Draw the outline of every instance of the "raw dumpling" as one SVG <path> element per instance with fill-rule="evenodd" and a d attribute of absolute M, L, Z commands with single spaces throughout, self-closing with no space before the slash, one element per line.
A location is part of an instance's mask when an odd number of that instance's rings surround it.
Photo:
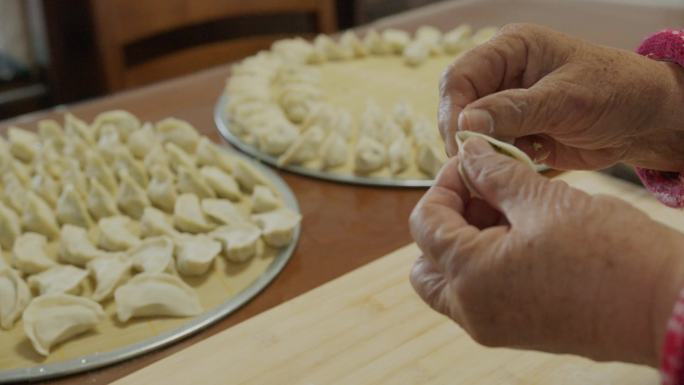
<path fill-rule="evenodd" d="M 164 148 L 161 144 L 155 143 L 146 155 L 143 162 L 146 169 L 151 170 L 154 166 L 159 165 L 166 167 L 169 167 L 170 163 L 169 157 L 166 152 Z"/>
<path fill-rule="evenodd" d="M 196 152 L 197 158 L 197 162 L 199 166 L 214 166 L 228 173 L 232 172 L 232 163 L 230 157 L 221 148 L 206 137 L 203 137 L 199 140 Z"/>
<path fill-rule="evenodd" d="M 428 48 L 428 52 L 432 55 L 436 55 L 442 52 L 441 42 L 442 38 L 442 32 L 438 29 L 432 26 L 421 26 L 416 32 L 415 40 Z"/>
<path fill-rule="evenodd" d="M 277 248 L 286 246 L 292 242 L 295 229 L 301 220 L 301 216 L 297 213 L 287 208 L 282 208 L 267 213 L 251 215 L 252 220 L 261 228 L 263 240 L 270 246 Z"/>
<path fill-rule="evenodd" d="M 201 201 L 202 209 L 207 216 L 221 223 L 228 224 L 239 222 L 243 222 L 247 220 L 245 214 L 234 204 L 228 200 L 207 198 Z M 257 186 L 258 188 L 262 186 Z"/>
<path fill-rule="evenodd" d="M 410 134 L 412 128 L 414 124 L 414 113 L 412 110 L 411 105 L 405 102 L 400 102 L 395 105 L 393 115 L 393 119 L 396 124 L 403 130 L 404 134 Z"/>
<path fill-rule="evenodd" d="M 0 201 L 0 246 L 6 250 L 11 250 L 16 238 L 21 234 L 21 228 L 19 218 L 17 214 L 11 209 L 6 206 Z"/>
<path fill-rule="evenodd" d="M 119 178 L 121 181 L 116 199 L 118 207 L 120 208 L 122 212 L 135 219 L 139 219 L 142 215 L 145 207 L 149 206 L 150 202 L 145 190 L 132 179 L 125 170 L 121 170 L 119 174 Z"/>
<path fill-rule="evenodd" d="M 219 198 L 226 198 L 235 201 L 239 200 L 241 197 L 239 187 L 235 179 L 230 175 L 226 173 L 217 167 L 211 166 L 206 166 L 201 168 L 200 172 L 205 182 L 216 194 Z"/>
<path fill-rule="evenodd" d="M 355 159 L 355 171 L 364 174 L 379 170 L 386 164 L 386 153 L 385 146 L 373 139 L 362 135 L 357 144 Z"/>
<path fill-rule="evenodd" d="M 43 170 L 37 170 L 31 180 L 31 186 L 32 190 L 38 193 L 46 202 L 52 206 L 56 206 L 59 195 L 59 184 L 53 179 L 51 175 Z"/>
<path fill-rule="evenodd" d="M 155 130 L 163 143 L 169 142 L 173 143 L 189 153 L 194 153 L 199 140 L 199 135 L 195 129 L 189 123 L 179 119 L 173 118 L 168 118 L 156 123 Z"/>
<path fill-rule="evenodd" d="M 141 229 L 141 233 L 143 237 L 161 236 L 162 235 L 171 237 L 175 239 L 181 234 L 178 231 L 174 229 L 170 220 L 168 220 L 166 214 L 159 210 L 153 207 L 146 207 L 140 222 Z"/>
<path fill-rule="evenodd" d="M 17 319 L 21 316 L 22 312 L 31 299 L 31 294 L 27 285 L 17 272 L 7 266 L 0 267 L 0 327 L 7 330 L 11 329 Z"/>
<path fill-rule="evenodd" d="M 325 133 L 321 127 L 317 126 L 313 126 L 303 133 L 287 150 L 278 160 L 278 165 L 301 164 L 314 159 L 318 157 L 321 145 L 325 137 Z"/>
<path fill-rule="evenodd" d="M 174 209 L 174 225 L 178 230 L 191 233 L 203 233 L 211 230 L 214 226 L 207 218 L 201 208 L 199 198 L 193 194 L 185 193 L 187 194 L 181 194 L 176 201 Z"/>
<path fill-rule="evenodd" d="M 173 257 L 174 247 L 174 243 L 172 239 L 166 236 L 160 236 L 145 239 L 127 253 L 135 269 L 142 272 L 149 273 L 174 272 L 174 262 Z"/>
<path fill-rule="evenodd" d="M 263 176 L 251 165 L 242 159 L 238 158 L 234 158 L 234 171 L 233 175 L 242 189 L 250 193 L 256 185 L 265 185 L 266 183 Z"/>
<path fill-rule="evenodd" d="M 94 146 L 96 142 L 95 137 L 95 133 L 88 125 L 88 124 L 78 118 L 71 113 L 67 113 L 64 117 L 64 129 L 66 137 L 71 137 L 78 136 L 89 145 Z"/>
<path fill-rule="evenodd" d="M 177 188 L 180 193 L 185 193 L 194 194 L 201 198 L 216 198 L 216 193 L 212 189 L 203 176 L 197 169 L 184 166 L 179 166 L 178 169 L 177 180 Z"/>
<path fill-rule="evenodd" d="M 58 265 L 40 273 L 30 276 L 27 281 L 29 287 L 35 291 L 40 295 L 64 293 L 77 295 L 81 292 L 83 283 L 88 275 L 87 271 L 70 265 Z"/>
<path fill-rule="evenodd" d="M 423 141 L 418 141 L 416 151 L 416 162 L 419 170 L 431 177 L 435 177 L 446 160 L 446 156 L 442 150 L 433 145 L 431 145 Z"/>
<path fill-rule="evenodd" d="M 121 139 L 125 142 L 130 134 L 140 129 L 141 125 L 137 117 L 129 112 L 124 110 L 112 110 L 101 113 L 97 115 L 93 123 L 93 128 L 99 139 L 102 127 L 106 125 L 111 125 L 115 127 Z"/>
<path fill-rule="evenodd" d="M 470 48 L 470 38 L 472 31 L 471 25 L 464 24 L 452 30 L 444 35 L 442 43 L 447 54 L 456 54 L 466 50 Z"/>
<path fill-rule="evenodd" d="M 375 29 L 370 29 L 365 35 L 363 39 L 363 44 L 367 51 L 375 55 L 386 55 L 391 53 L 392 49 L 390 45 L 385 41 Z"/>
<path fill-rule="evenodd" d="M 205 235 L 199 235 L 197 236 L 185 236 L 179 242 L 179 246 L 176 253 L 177 265 L 178 271 L 184 275 L 202 275 L 208 271 L 216 256 L 221 252 L 222 244 Z"/>
<path fill-rule="evenodd" d="M 86 204 L 89 211 L 96 220 L 111 216 L 118 215 L 119 211 L 117 207 L 115 199 L 109 191 L 103 187 L 97 179 L 91 177 L 90 182 L 90 188 L 87 195 Z"/>
<path fill-rule="evenodd" d="M 19 270 L 27 274 L 33 274 L 41 272 L 55 266 L 56 262 L 48 256 L 46 249 L 47 243 L 46 237 L 38 233 L 27 232 L 18 237 L 15 241 L 12 250 L 12 265 Z"/>
<path fill-rule="evenodd" d="M 89 150 L 86 152 L 85 173 L 86 177 L 97 179 L 100 184 L 113 194 L 117 189 L 116 179 L 110 168 L 106 164 L 105 160 L 94 150 Z"/>
<path fill-rule="evenodd" d="M 115 153 L 117 149 L 124 146 L 119 133 L 116 127 L 110 124 L 104 124 L 99 131 L 99 139 L 97 143 L 96 148 L 100 155 L 108 164 L 113 164 L 115 157 Z"/>
<path fill-rule="evenodd" d="M 27 191 L 17 176 L 13 172 L 8 172 L 2 175 L 3 185 L 2 198 L 8 205 L 18 213 L 22 213 L 26 205 L 27 201 L 26 195 Z"/>
<path fill-rule="evenodd" d="M 168 166 L 157 164 L 151 168 L 151 179 L 147 187 L 147 194 L 152 204 L 168 212 L 173 211 L 177 195 L 176 192 L 175 178 L 172 172 L 168 168 Z"/>
<path fill-rule="evenodd" d="M 144 273 L 135 276 L 117 289 L 114 294 L 117 308 L 118 321 L 125 322 L 134 317 L 161 316 L 188 317 L 200 314 L 203 310 L 195 291 L 178 277 L 163 273 Z"/>
<path fill-rule="evenodd" d="M 299 131 L 294 125 L 285 119 L 284 120 L 271 123 L 268 128 L 262 131 L 258 137 L 259 141 L 259 149 L 268 154 L 274 156 L 278 156 L 284 153 L 299 137 Z"/>
<path fill-rule="evenodd" d="M 38 129 L 39 135 L 43 142 L 44 146 L 48 144 L 53 148 L 61 152 L 65 144 L 64 139 L 64 132 L 61 127 L 59 123 L 54 120 L 50 119 L 46 119 L 38 122 Z"/>
<path fill-rule="evenodd" d="M 324 169 L 336 167 L 340 166 L 346 163 L 348 159 L 348 143 L 337 131 L 331 131 L 326 140 L 322 143 L 320 152 L 322 159 L 322 165 Z"/>
<path fill-rule="evenodd" d="M 84 197 L 87 193 L 87 182 L 86 178 L 84 174 L 81 170 L 78 161 L 74 159 L 66 158 L 66 167 L 61 177 L 61 183 L 64 184 L 71 183 Z"/>
<path fill-rule="evenodd" d="M 406 46 L 403 52 L 404 61 L 407 65 L 412 66 L 417 66 L 423 63 L 428 59 L 430 52 L 430 47 L 428 44 L 421 41 L 415 41 Z"/>
<path fill-rule="evenodd" d="M 89 299 L 67 294 L 51 294 L 38 297 L 32 300 L 24 311 L 22 319 L 26 336 L 30 339 L 35 350 L 42 355 L 47 356 L 52 346 L 92 329 L 104 319 L 105 315 L 101 305 Z"/>
<path fill-rule="evenodd" d="M 40 139 L 38 135 L 32 132 L 15 127 L 10 127 L 8 131 L 9 150 L 14 157 L 26 163 L 30 163 L 36 156 L 41 147 L 40 143 Z"/>
<path fill-rule="evenodd" d="M 279 199 L 275 195 L 272 190 L 264 186 L 256 186 L 253 191 L 251 198 L 251 204 L 252 212 L 259 213 L 273 210 L 280 206 Z"/>
<path fill-rule="evenodd" d="M 63 151 L 63 155 L 68 159 L 72 159 L 78 162 L 79 165 L 84 165 L 86 161 L 86 155 L 90 148 L 86 142 L 78 136 L 71 137 L 66 137 Z"/>
<path fill-rule="evenodd" d="M 148 178 L 147 173 L 143 164 L 135 159 L 127 147 L 120 146 L 115 151 L 115 157 L 114 168 L 117 172 L 126 171 L 136 183 L 142 187 L 146 187 L 148 183 Z"/>
<path fill-rule="evenodd" d="M 393 53 L 397 54 L 401 54 L 406 46 L 411 42 L 411 37 L 406 31 L 395 29 L 385 29 L 382 33 L 382 38 L 387 46 L 390 48 Z"/>
<path fill-rule="evenodd" d="M 92 295 L 92 299 L 98 302 L 108 299 L 116 288 L 127 279 L 132 264 L 129 258 L 123 254 L 109 255 L 101 256 L 87 263 L 87 269 L 94 278 L 96 283 L 96 287 Z"/>
<path fill-rule="evenodd" d="M 136 245 L 140 242 L 139 238 L 133 230 L 133 223 L 131 219 L 125 216 L 114 216 L 105 218 L 99 220 L 98 225 L 99 229 L 98 246 L 109 251 L 124 251 Z"/>
<path fill-rule="evenodd" d="M 351 30 L 346 30 L 341 36 L 339 40 L 339 45 L 348 51 L 353 53 L 355 57 L 359 57 L 358 58 L 367 56 L 368 52 L 366 48 L 356 34 Z"/>
<path fill-rule="evenodd" d="M 59 259 L 63 262 L 83 267 L 90 261 L 104 254 L 104 252 L 97 249 L 91 241 L 85 228 L 68 224 L 63 226 L 61 230 L 59 251 L 58 252 Z"/>
<path fill-rule="evenodd" d="M 156 141 L 155 132 L 151 123 L 145 123 L 142 128 L 130 134 L 128 138 L 127 145 L 132 155 L 139 159 L 144 159 L 148 153 L 150 148 Z"/>
<path fill-rule="evenodd" d="M 51 239 L 56 238 L 59 234 L 59 228 L 55 217 L 52 210 L 49 205 L 34 193 L 31 191 L 26 192 L 26 205 L 23 211 L 22 220 L 22 226 L 25 230 L 41 234 Z"/>
<path fill-rule="evenodd" d="M 195 159 L 181 148 L 173 143 L 166 143 L 164 147 L 168 156 L 170 165 L 173 169 L 177 171 L 182 166 L 188 168 L 196 168 L 196 163 Z"/>
<path fill-rule="evenodd" d="M 393 175 L 396 175 L 404 171 L 411 164 L 412 156 L 412 148 L 408 140 L 405 135 L 401 134 L 390 145 L 388 150 L 389 166 L 390 170 Z"/>
<path fill-rule="evenodd" d="M 87 229 L 93 226 L 93 221 L 81 197 L 72 184 L 65 185 L 57 203 L 56 210 L 56 217 L 61 224 L 70 224 L 82 227 Z"/>
<path fill-rule="evenodd" d="M 222 243 L 224 257 L 229 261 L 239 263 L 244 262 L 256 255 L 258 250 L 258 241 L 261 235 L 260 229 L 256 226 L 248 222 L 238 222 L 230 225 L 225 225 L 218 228 L 210 234 L 214 239 Z"/>
<path fill-rule="evenodd" d="M 339 60 L 349 60 L 355 56 L 353 49 L 349 47 L 338 45 L 335 41 L 325 34 L 319 34 L 314 40 L 313 45 L 316 57 L 319 58 L 325 58 L 332 61 Z"/>

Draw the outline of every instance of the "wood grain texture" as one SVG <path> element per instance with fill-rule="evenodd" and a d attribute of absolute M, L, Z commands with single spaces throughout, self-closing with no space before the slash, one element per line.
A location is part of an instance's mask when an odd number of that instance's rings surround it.
<path fill-rule="evenodd" d="M 555 384 L 574 385 L 625 384 L 654 385 L 659 383 L 657 372 L 651 368 L 615 363 L 598 363 L 578 357 L 502 349 L 485 348 L 476 344 L 454 323 L 432 311 L 415 296 L 408 280 L 409 270 L 419 251 L 415 245 L 409 245 L 391 254 L 135 373 L 115 383 L 119 385 L 146 384 L 165 384 L 172 380 L 180 383 L 231 384 L 417 384 Z M 666 224 L 683 229 L 684 213 L 660 205 L 640 188 L 601 174 L 586 172 L 571 172 L 558 177 L 574 186 L 591 193 L 602 193 L 617 196 L 648 212 L 652 217 Z"/>

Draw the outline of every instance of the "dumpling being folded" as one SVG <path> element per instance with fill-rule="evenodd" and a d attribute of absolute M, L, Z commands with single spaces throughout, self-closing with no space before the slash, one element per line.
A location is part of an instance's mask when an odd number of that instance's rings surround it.
<path fill-rule="evenodd" d="M 86 153 L 85 168 L 85 174 L 87 177 L 97 179 L 100 184 L 113 194 L 117 189 L 116 179 L 112 171 L 107 165 L 105 161 L 98 153 L 93 150 L 88 150 Z"/>
<path fill-rule="evenodd" d="M 251 206 L 252 212 L 258 213 L 263 212 L 274 210 L 280 206 L 280 202 L 272 190 L 267 187 L 263 186 L 256 186 L 253 191 L 251 198 Z"/>
<path fill-rule="evenodd" d="M 27 281 L 30 288 L 39 293 L 39 295 L 62 293 L 73 294 L 80 294 L 84 281 L 88 275 L 87 271 L 70 265 L 57 265 L 40 273 L 30 276 Z"/>
<path fill-rule="evenodd" d="M 211 230 L 214 226 L 207 218 L 201 208 L 199 198 L 193 194 L 181 194 L 176 201 L 174 211 L 174 225 L 178 230 L 191 233 L 203 233 Z"/>
<path fill-rule="evenodd" d="M 38 297 L 32 300 L 24 311 L 22 319 L 26 336 L 30 339 L 35 350 L 45 356 L 49 355 L 52 346 L 92 329 L 105 318 L 104 311 L 99 304 L 89 299 L 67 294 L 51 294 Z"/>
<path fill-rule="evenodd" d="M 103 126 L 110 125 L 115 127 L 123 142 L 126 142 L 129 135 L 135 131 L 139 130 L 141 126 L 139 119 L 134 115 L 127 111 L 123 110 L 113 110 L 109 111 L 103 112 L 96 116 L 92 126 L 99 139 Z"/>
<path fill-rule="evenodd" d="M 60 243 L 58 253 L 59 259 L 63 262 L 83 267 L 90 261 L 106 253 L 96 248 L 89 238 L 86 230 L 81 227 L 67 224 L 62 227 L 60 237 Z"/>
<path fill-rule="evenodd" d="M 99 220 L 98 225 L 99 229 L 98 246 L 109 251 L 124 251 L 136 245 L 140 242 L 139 238 L 134 231 L 133 222 L 128 216 L 113 216 L 105 218 Z"/>
<path fill-rule="evenodd" d="M 148 153 L 152 145 L 157 141 L 154 129 L 151 123 L 145 123 L 142 128 L 130 134 L 128 138 L 127 145 L 132 155 L 139 159 L 144 159 Z"/>
<path fill-rule="evenodd" d="M 40 139 L 38 135 L 32 132 L 15 127 L 10 127 L 8 131 L 8 138 L 10 151 L 14 157 L 26 163 L 30 163 L 36 156 L 41 146 Z"/>
<path fill-rule="evenodd" d="M 205 182 L 216 194 L 219 198 L 226 198 L 235 201 L 239 200 L 241 197 L 239 187 L 236 181 L 233 177 L 217 167 L 213 166 L 205 166 L 201 168 L 200 172 Z"/>
<path fill-rule="evenodd" d="M 56 210 L 56 217 L 61 224 L 70 224 L 88 229 L 93 226 L 93 221 L 89 214 L 85 204 L 73 185 L 69 184 L 65 185 L 57 203 Z"/>
<path fill-rule="evenodd" d="M 216 221 L 225 224 L 229 224 L 247 221 L 247 217 L 240 209 L 240 208 L 228 200 L 207 198 L 201 201 L 201 207 L 205 214 Z"/>
<path fill-rule="evenodd" d="M 25 230 L 41 234 L 51 239 L 55 239 L 59 234 L 59 228 L 55 217 L 52 210 L 49 205 L 34 193 L 31 191 L 26 192 L 26 205 L 24 208 L 22 218 L 22 226 Z"/>
<path fill-rule="evenodd" d="M 139 219 L 142 215 L 145 207 L 149 206 L 150 202 L 145 190 L 132 179 L 125 170 L 120 170 L 119 177 L 121 181 L 116 198 L 118 207 L 120 208 L 123 213 L 135 219 Z"/>
<path fill-rule="evenodd" d="M 114 168 L 117 172 L 126 171 L 136 183 L 142 187 L 146 187 L 148 183 L 148 176 L 143 164 L 135 159 L 127 147 L 121 146 L 114 151 L 115 157 Z"/>
<path fill-rule="evenodd" d="M 168 236 L 174 239 L 180 235 L 180 234 L 173 226 L 171 221 L 167 217 L 165 213 L 153 207 L 146 207 L 140 222 L 141 230 L 142 237 L 160 236 L 161 235 Z"/>
<path fill-rule="evenodd" d="M 135 276 L 117 289 L 114 294 L 117 308 L 118 321 L 125 322 L 134 317 L 163 316 L 186 317 L 200 314 L 203 310 L 202 306 L 194 290 L 182 281 L 179 277 L 164 273 L 143 273 Z"/>
<path fill-rule="evenodd" d="M 267 213 L 251 215 L 252 220 L 261 228 L 263 239 L 269 246 L 277 248 L 286 246 L 292 242 L 295 229 L 301 220 L 301 215 L 287 208 L 282 208 Z"/>
<path fill-rule="evenodd" d="M 188 193 L 197 195 L 200 198 L 215 198 L 216 194 L 209 185 L 201 173 L 199 173 L 197 169 L 183 166 L 179 166 L 177 170 L 178 171 L 177 178 L 177 188 L 180 193 Z"/>
<path fill-rule="evenodd" d="M 20 235 L 21 231 L 20 223 L 18 215 L 11 209 L 6 206 L 0 201 L 0 246 L 6 250 L 11 250 L 16 238 Z"/>
<path fill-rule="evenodd" d="M 266 183 L 264 178 L 256 169 L 241 158 L 235 157 L 234 160 L 234 167 L 233 176 L 237 181 L 241 188 L 246 191 L 251 193 L 255 185 L 265 185 Z"/>
<path fill-rule="evenodd" d="M 221 252 L 222 244 L 205 235 L 198 235 L 196 236 L 188 236 L 182 237 L 179 241 L 179 246 L 176 251 L 177 267 L 179 272 L 184 275 L 202 275 L 208 271 L 216 256 Z"/>
<path fill-rule="evenodd" d="M 172 172 L 168 168 L 168 166 L 157 164 L 151 168 L 151 179 L 147 187 L 147 194 L 152 204 L 168 212 L 172 212 L 177 198 L 175 178 Z"/>
<path fill-rule="evenodd" d="M 22 312 L 31 299 L 31 294 L 27 285 L 17 272 L 7 266 L 0 267 L 0 327 L 7 330 L 11 329 L 17 319 L 21 316 Z"/>
<path fill-rule="evenodd" d="M 185 121 L 170 117 L 156 123 L 155 129 L 162 142 L 169 142 L 173 143 L 189 153 L 194 153 L 200 137 L 194 127 Z"/>
<path fill-rule="evenodd" d="M 229 155 L 218 146 L 206 137 L 201 137 L 198 143 L 196 152 L 197 158 L 197 164 L 200 166 L 212 166 L 220 169 L 227 173 L 232 172 L 232 162 Z"/>
<path fill-rule="evenodd" d="M 15 241 L 12 250 L 12 266 L 27 274 L 34 274 L 48 269 L 56 265 L 55 261 L 49 257 L 46 250 L 47 240 L 43 235 L 31 232 L 27 232 L 18 237 Z"/>
<path fill-rule="evenodd" d="M 174 243 L 172 239 L 166 236 L 156 236 L 158 237 L 147 238 L 128 251 L 128 255 L 135 269 L 142 272 L 151 273 L 157 273 L 166 272 L 171 273 L 175 272 L 173 256 L 174 248 Z"/>
<path fill-rule="evenodd" d="M 129 258 L 124 254 L 118 254 L 114 255 L 103 255 L 87 263 L 87 269 L 93 277 L 96 283 L 96 287 L 92 295 L 92 299 L 98 302 L 108 299 L 113 293 L 114 289 L 124 282 L 128 277 L 132 264 Z"/>
<path fill-rule="evenodd" d="M 362 136 L 357 143 L 355 159 L 355 171 L 359 173 L 366 174 L 376 171 L 384 167 L 386 160 L 386 150 L 383 144 L 367 136 Z"/>
<path fill-rule="evenodd" d="M 261 235 L 260 229 L 256 226 L 248 222 L 240 222 L 222 226 L 210 233 L 213 238 L 222 243 L 224 257 L 230 261 L 238 263 L 244 262 L 256 255 L 258 251 L 258 241 Z"/>
<path fill-rule="evenodd" d="M 97 179 L 91 177 L 90 182 L 90 186 L 86 200 L 86 204 L 89 211 L 96 220 L 111 216 L 118 215 L 119 213 L 115 199 L 109 191 L 103 187 Z"/>

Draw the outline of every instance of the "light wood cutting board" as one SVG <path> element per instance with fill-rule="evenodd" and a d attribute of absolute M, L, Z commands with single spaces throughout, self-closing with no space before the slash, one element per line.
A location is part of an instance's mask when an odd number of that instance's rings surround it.
<path fill-rule="evenodd" d="M 516 384 L 563 385 L 655 385 L 660 381 L 657 372 L 649 368 L 616 363 L 597 363 L 574 356 L 556 356 L 542 353 L 486 348 L 477 345 L 455 324 L 430 310 L 414 293 L 407 279 L 410 268 L 419 251 L 414 245 L 409 245 L 307 293 L 121 379 L 117 384 L 167 384 L 171 383 L 218 384 L 288 384 L 299 385 L 344 384 L 362 385 L 379 384 L 427 384 L 512 385 Z M 586 172 L 571 172 L 560 177 L 572 185 L 593 193 L 605 193 L 618 196 L 645 210 L 653 217 L 676 228 L 684 229 L 684 213 L 660 205 L 642 189 L 601 174 Z"/>

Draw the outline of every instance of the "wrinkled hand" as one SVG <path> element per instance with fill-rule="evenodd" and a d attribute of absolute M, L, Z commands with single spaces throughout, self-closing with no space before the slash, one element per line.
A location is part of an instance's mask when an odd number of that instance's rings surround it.
<path fill-rule="evenodd" d="M 462 154 L 448 161 L 432 187 L 415 208 L 410 218 L 411 232 L 424 255 L 418 259 L 411 274 L 411 282 L 418 293 L 432 308 L 457 322 L 477 341 L 485 345 L 524 348 L 560 353 L 573 353 L 600 360 L 618 360 L 656 365 L 665 325 L 684 280 L 684 269 L 681 258 L 684 242 L 680 233 L 654 221 L 623 201 L 605 196 L 592 196 L 570 187 L 562 181 L 551 181 L 535 173 L 521 163 L 497 153 L 481 138 L 467 140 Z M 458 172 L 458 162 L 463 162 L 463 171 L 482 199 L 471 198 Z"/>
<path fill-rule="evenodd" d="M 630 52 L 591 44 L 555 31 L 535 25 L 518 24 L 506 26 L 490 41 L 460 56 L 445 73 L 442 80 L 439 123 L 450 156 L 456 154 L 457 148 L 453 137 L 456 129 L 477 131 L 505 140 L 512 141 L 534 159 L 559 169 L 595 169 L 605 167 L 620 161 L 637 166 L 666 171 L 684 170 L 684 71 L 674 64 L 655 61 Z"/>

